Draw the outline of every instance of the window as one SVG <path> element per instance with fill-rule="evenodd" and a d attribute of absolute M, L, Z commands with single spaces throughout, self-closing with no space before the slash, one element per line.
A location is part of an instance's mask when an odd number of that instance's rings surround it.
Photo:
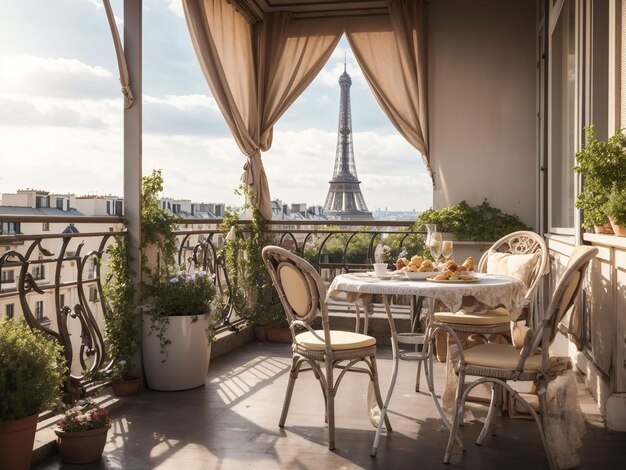
<path fill-rule="evenodd" d="M 576 54 L 575 3 L 571 0 L 565 0 L 550 38 L 550 72 L 551 76 L 550 95 L 549 163 L 548 188 L 549 200 L 548 211 L 550 230 L 554 232 L 573 233 L 574 221 L 575 175 L 572 169 L 575 165 L 576 127 L 575 123 L 576 109 Z"/>
<path fill-rule="evenodd" d="M 43 280 L 45 277 L 45 266 L 41 264 L 42 265 L 38 265 L 34 266 L 32 274 L 34 279 L 37 280 Z"/>
<path fill-rule="evenodd" d="M 14 304 L 10 303 L 12 304 L 7 304 L 5 308 L 6 317 L 10 319 L 14 318 Z"/>
<path fill-rule="evenodd" d="M 44 232 L 48 232 L 50 229 L 49 224 L 48 222 L 44 222 L 43 224 L 42 222 L 42 231 Z"/>
<path fill-rule="evenodd" d="M 93 302 L 97 302 L 98 300 L 98 291 L 96 287 L 90 287 L 89 292 L 89 301 Z"/>
<path fill-rule="evenodd" d="M 20 222 L 2 222 L 1 228 L 0 231 L 0 235 L 12 235 L 21 234 L 21 227 Z"/>
<path fill-rule="evenodd" d="M 88 270 L 88 279 L 94 279 L 96 274 L 97 261 L 96 258 L 91 257 L 93 258 L 90 259 Z"/>
<path fill-rule="evenodd" d="M 0 278 L 2 283 L 13 283 L 14 281 L 14 271 L 12 270 L 5 270 L 1 272 Z"/>
<path fill-rule="evenodd" d="M 36 196 L 36 208 L 49 208 L 50 206 L 50 200 L 49 196 Z"/>
<path fill-rule="evenodd" d="M 43 307 L 43 301 L 36 301 L 35 304 L 35 317 L 38 321 L 42 321 L 44 320 Z"/>
<path fill-rule="evenodd" d="M 69 206 L 69 200 L 61 198 L 57 198 L 59 199 L 56 199 L 56 208 L 59 209 L 66 211 L 68 210 Z"/>

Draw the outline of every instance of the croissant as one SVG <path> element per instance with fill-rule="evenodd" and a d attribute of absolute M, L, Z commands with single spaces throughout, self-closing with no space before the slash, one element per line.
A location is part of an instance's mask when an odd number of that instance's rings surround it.
<path fill-rule="evenodd" d="M 468 271 L 470 271 L 474 270 L 474 259 L 472 256 L 468 256 L 462 265 L 466 267 Z"/>
<path fill-rule="evenodd" d="M 423 261 L 423 257 L 416 255 L 411 258 L 411 263 L 416 265 L 419 266 L 421 265 Z"/>

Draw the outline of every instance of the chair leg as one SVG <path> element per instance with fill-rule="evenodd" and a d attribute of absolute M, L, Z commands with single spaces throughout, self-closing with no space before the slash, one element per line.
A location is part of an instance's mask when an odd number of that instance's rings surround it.
<path fill-rule="evenodd" d="M 284 399 L 283 406 L 279 423 L 279 427 L 283 428 L 285 423 L 289 408 L 294 388 L 295 382 L 298 376 L 300 365 L 300 360 L 296 357 L 293 358 L 292 366 L 290 371 L 290 375 L 287 388 Z"/>
<path fill-rule="evenodd" d="M 415 391 L 418 392 L 420 391 L 421 370 L 422 366 L 422 360 L 419 360 L 417 366 L 417 370 L 415 387 Z"/>
<path fill-rule="evenodd" d="M 374 354 L 370 358 L 371 364 L 372 374 L 371 378 L 373 386 L 378 407 L 382 410 L 383 406 L 383 401 L 382 396 L 379 385 L 377 364 L 376 359 Z M 392 427 L 389 418 L 388 413 L 385 413 L 384 420 L 387 431 L 390 432 L 392 431 Z"/>
<path fill-rule="evenodd" d="M 328 444 L 329 450 L 334 450 L 335 446 L 335 427 L 334 404 L 335 387 L 333 375 L 333 367 L 332 360 L 327 357 L 326 364 L 326 388 L 325 392 L 326 400 L 326 408 L 328 428 L 329 435 Z"/>
<path fill-rule="evenodd" d="M 459 366 L 459 373 L 456 397 L 456 405 L 448 441 L 443 460 L 445 464 L 449 463 L 453 447 L 460 422 L 461 422 L 464 411 L 464 392 L 465 374 L 464 365 Z"/>
<path fill-rule="evenodd" d="M 492 420 L 495 413 L 496 407 L 496 395 L 501 390 L 493 383 L 492 390 L 492 394 L 489 408 L 487 417 L 484 425 L 479 436 L 476 441 L 476 445 L 481 445 L 486 437 L 492 424 Z"/>

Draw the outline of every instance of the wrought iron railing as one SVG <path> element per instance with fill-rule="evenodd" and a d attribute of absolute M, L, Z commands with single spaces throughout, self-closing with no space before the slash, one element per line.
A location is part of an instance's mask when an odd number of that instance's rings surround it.
<path fill-rule="evenodd" d="M 65 383 L 66 399 L 70 402 L 94 392 L 102 385 L 89 379 L 95 372 L 107 370 L 111 365 L 104 337 L 104 326 L 109 310 L 104 293 L 108 256 L 105 249 L 120 237 L 126 237 L 121 217 L 69 217 L 57 218 L 33 216 L 19 217 L 22 228 L 31 223 L 73 223 L 80 228 L 87 224 L 105 224 L 110 231 L 0 236 L 0 246 L 4 251 L 0 258 L 0 315 L 10 314 L 14 317 L 23 317 L 31 327 L 42 331 L 63 346 L 64 356 L 70 372 Z M 423 237 L 421 233 L 407 231 L 411 223 L 379 221 L 357 222 L 341 222 L 341 227 L 331 226 L 326 222 L 296 221 L 268 221 L 268 233 L 275 243 L 286 247 L 305 257 L 330 281 L 337 273 L 368 269 L 373 260 L 374 250 L 380 237 L 386 234 L 393 235 L 394 251 L 413 237 Z M 231 303 L 231 288 L 225 263 L 220 251 L 225 242 L 218 228 L 220 220 L 184 219 L 176 236 L 179 240 L 178 263 L 192 263 L 214 274 L 217 290 L 226 300 L 221 319 L 221 328 L 236 328 L 239 318 Z M 251 222 L 242 221 L 244 235 Z M 17 220 L 16 216 L 2 216 L 2 220 Z M 192 229 L 184 229 L 183 224 L 191 225 Z M 201 225 L 201 229 L 192 228 Z"/>

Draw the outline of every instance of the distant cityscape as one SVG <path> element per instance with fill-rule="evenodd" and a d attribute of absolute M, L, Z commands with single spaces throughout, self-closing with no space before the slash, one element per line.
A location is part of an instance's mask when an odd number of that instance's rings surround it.
<path fill-rule="evenodd" d="M 57 216 L 61 215 L 80 216 L 124 216 L 124 199 L 114 195 L 98 196 L 94 195 L 54 194 L 44 190 L 25 189 L 12 193 L 4 193 L 0 195 L 0 215 L 21 216 Z M 193 202 L 189 199 L 162 197 L 160 201 L 161 207 L 185 219 L 222 219 L 228 211 L 239 213 L 241 208 L 218 202 L 213 203 Z M 303 203 L 287 203 L 275 198 L 272 202 L 272 220 L 306 221 L 311 220 L 326 220 L 330 222 L 341 220 L 339 215 L 327 215 L 323 206 Z M 378 208 L 372 211 L 373 220 L 404 221 L 414 221 L 421 212 L 415 210 L 409 211 L 396 211 L 385 208 Z M 0 235 L 11 235 L 21 233 L 18 221 L 2 222 Z"/>

